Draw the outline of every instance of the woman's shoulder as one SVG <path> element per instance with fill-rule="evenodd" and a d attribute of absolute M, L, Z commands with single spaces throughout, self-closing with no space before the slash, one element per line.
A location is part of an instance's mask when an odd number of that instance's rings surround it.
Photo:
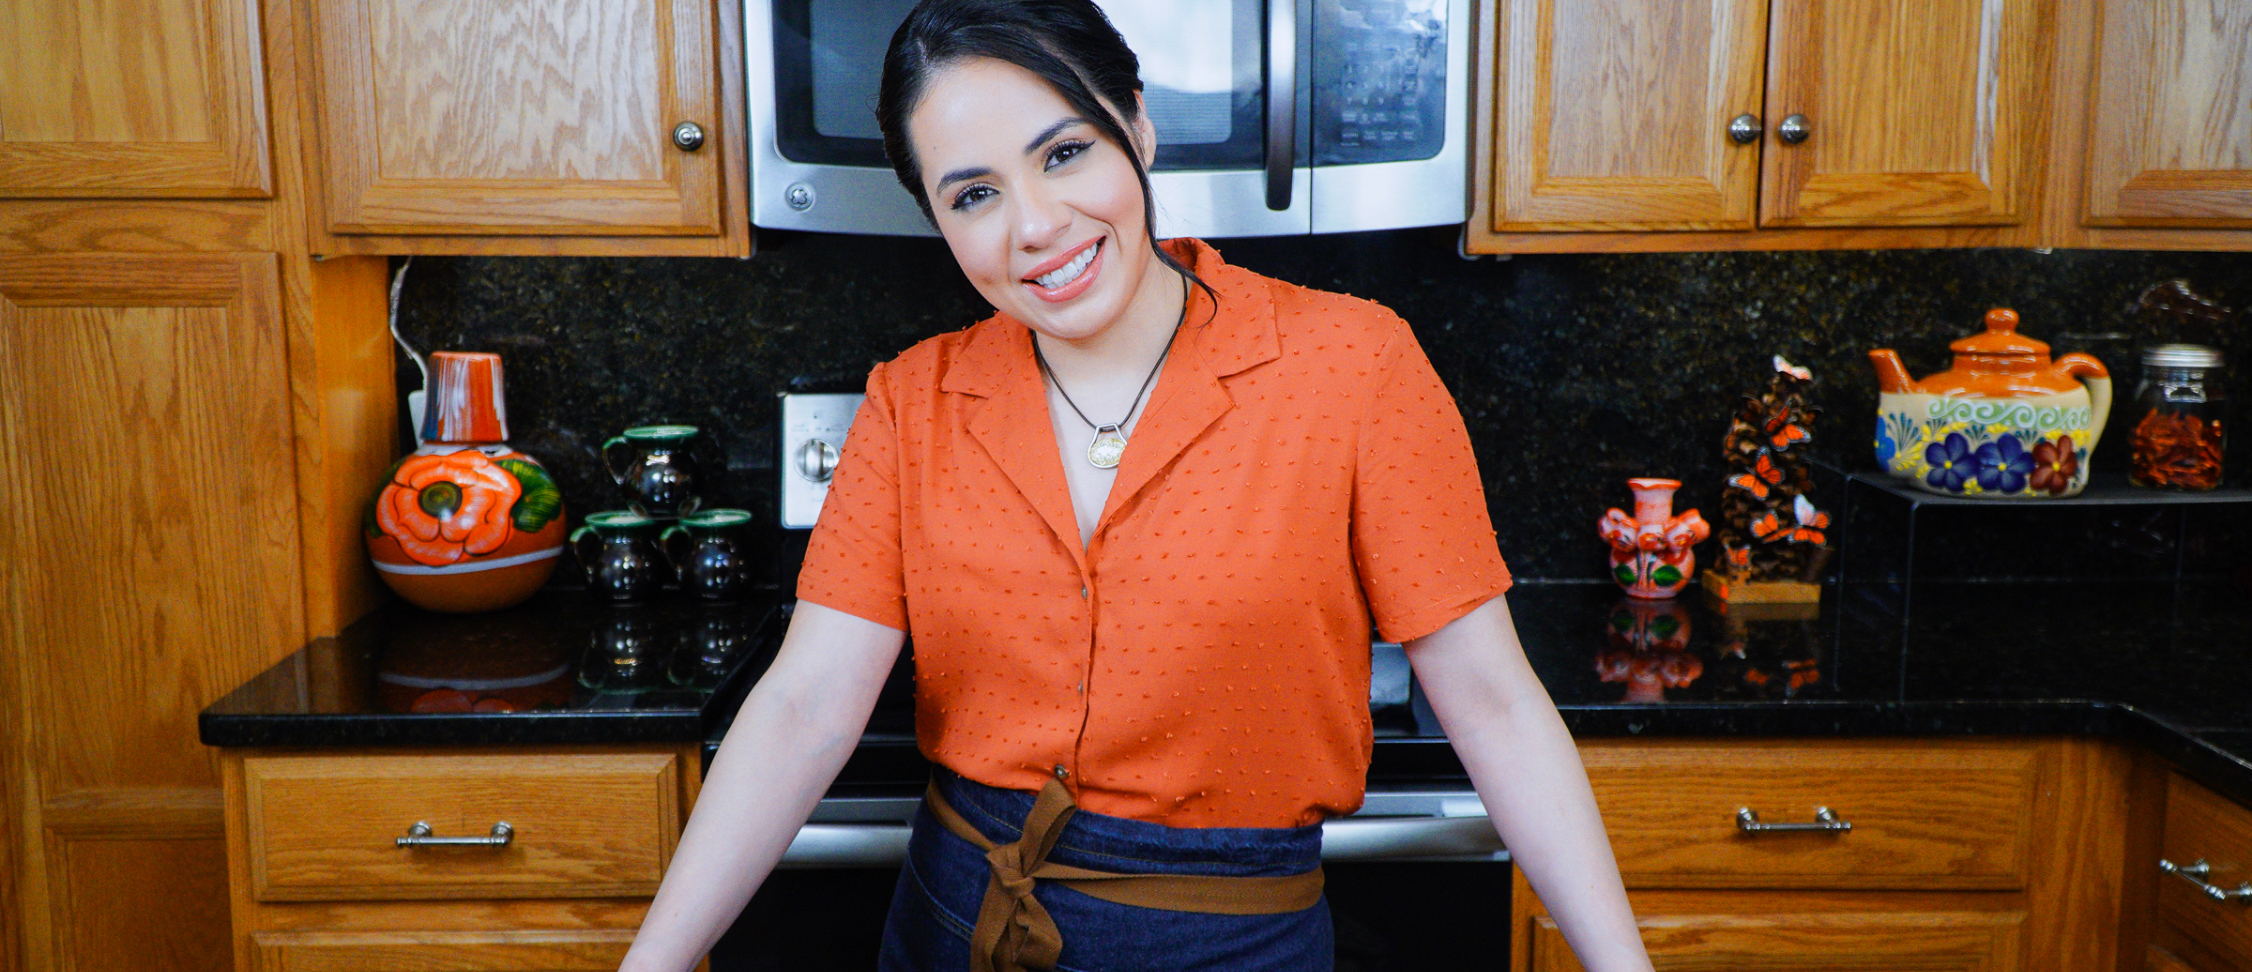
<path fill-rule="evenodd" d="M 890 359 L 873 366 L 869 378 L 872 391 L 878 385 L 894 397 L 914 397 L 939 391 L 957 365 L 970 357 L 986 357 L 1001 349 L 997 345 L 1005 343 L 1008 335 L 1000 332 L 1008 326 L 997 314 L 966 328 L 925 338 Z"/>
<path fill-rule="evenodd" d="M 1395 311 L 1375 301 L 1343 293 L 1311 288 L 1230 265 L 1223 272 L 1238 293 L 1255 292 L 1254 304 L 1263 303 L 1262 316 L 1270 316 L 1278 350 L 1284 358 L 1321 368 L 1350 361 L 1362 365 L 1387 357 L 1394 349 L 1415 344 L 1412 329 Z"/>

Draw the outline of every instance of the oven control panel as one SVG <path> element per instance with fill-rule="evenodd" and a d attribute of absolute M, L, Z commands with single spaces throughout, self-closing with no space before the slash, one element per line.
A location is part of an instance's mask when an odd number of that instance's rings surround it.
<path fill-rule="evenodd" d="M 780 526 L 790 529 L 805 529 L 814 526 L 846 443 L 847 431 L 865 395 L 789 393 L 781 395 Z"/>

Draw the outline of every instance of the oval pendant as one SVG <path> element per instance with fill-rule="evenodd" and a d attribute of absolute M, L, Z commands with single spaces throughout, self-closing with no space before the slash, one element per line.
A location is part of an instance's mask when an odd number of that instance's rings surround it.
<path fill-rule="evenodd" d="M 1088 447 L 1088 460 L 1093 466 L 1103 469 L 1115 469 L 1122 460 L 1127 441 L 1117 425 L 1106 425 L 1097 429 Z"/>

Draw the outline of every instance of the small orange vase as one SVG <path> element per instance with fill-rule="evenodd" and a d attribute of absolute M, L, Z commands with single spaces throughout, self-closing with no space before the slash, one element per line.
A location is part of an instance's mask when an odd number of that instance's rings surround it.
<path fill-rule="evenodd" d="M 1633 598 L 1657 599 L 1677 596 L 1696 572 L 1692 546 L 1710 536 L 1710 528 L 1695 509 L 1676 515 L 1672 512 L 1672 495 L 1682 484 L 1676 479 L 1636 478 L 1626 481 L 1637 500 L 1633 516 L 1613 507 L 1599 522 L 1599 535 L 1611 546 L 1609 560 L 1613 579 Z"/>
<path fill-rule="evenodd" d="M 565 539 L 564 509 L 559 489 L 537 461 L 506 444 L 506 415 L 499 356 L 491 353 L 437 352 L 431 356 L 431 390 L 420 448 L 396 464 L 363 519 L 370 558 L 384 582 L 408 602 L 433 611 L 467 613 L 495 610 L 522 602 L 543 585 L 554 570 Z"/>

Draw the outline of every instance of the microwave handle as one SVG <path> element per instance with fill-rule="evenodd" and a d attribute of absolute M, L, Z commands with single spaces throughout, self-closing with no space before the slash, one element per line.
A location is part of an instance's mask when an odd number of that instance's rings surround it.
<path fill-rule="evenodd" d="M 1291 206 L 1296 135 L 1297 0 L 1267 0 L 1266 6 L 1265 141 L 1266 204 L 1272 211 L 1286 211 Z"/>

